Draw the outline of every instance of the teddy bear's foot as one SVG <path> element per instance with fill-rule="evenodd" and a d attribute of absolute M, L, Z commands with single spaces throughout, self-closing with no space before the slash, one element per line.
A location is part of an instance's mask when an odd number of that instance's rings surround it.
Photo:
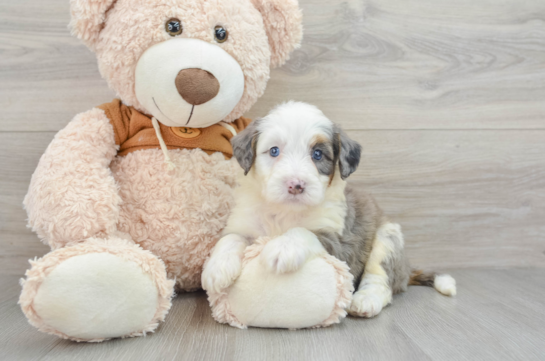
<path fill-rule="evenodd" d="M 297 271 L 280 274 L 268 267 L 261 258 L 262 253 L 268 243 L 274 241 L 269 238 L 263 237 L 256 240 L 254 244 L 245 249 L 241 273 L 232 285 L 218 291 L 214 287 L 207 290 L 212 310 L 212 315 L 219 323 L 227 323 L 235 327 L 244 328 L 249 326 L 268 328 L 286 328 L 293 329 L 313 327 L 325 327 L 341 321 L 346 315 L 345 309 L 350 305 L 353 288 L 353 278 L 347 265 L 325 252 L 308 258 Z"/>
<path fill-rule="evenodd" d="M 138 336 L 155 330 L 170 308 L 173 293 L 174 281 L 168 280 L 163 262 L 151 253 L 143 250 L 132 242 L 116 238 L 106 240 L 90 239 L 75 246 L 59 249 L 46 255 L 42 259 L 31 262 L 32 268 L 26 273 L 27 279 L 22 281 L 23 289 L 19 302 L 30 323 L 42 331 L 76 341 L 100 341 L 112 338 Z"/>

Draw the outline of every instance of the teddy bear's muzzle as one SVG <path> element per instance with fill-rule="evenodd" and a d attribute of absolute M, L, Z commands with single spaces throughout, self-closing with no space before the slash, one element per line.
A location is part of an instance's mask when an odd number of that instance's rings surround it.
<path fill-rule="evenodd" d="M 145 112 L 153 116 L 161 123 L 170 127 L 188 126 L 194 128 L 204 128 L 224 120 L 235 108 L 240 101 L 245 89 L 245 77 L 240 64 L 226 50 L 214 43 L 192 38 L 176 38 L 158 43 L 149 48 L 140 56 L 135 71 L 135 92 L 138 100 Z"/>

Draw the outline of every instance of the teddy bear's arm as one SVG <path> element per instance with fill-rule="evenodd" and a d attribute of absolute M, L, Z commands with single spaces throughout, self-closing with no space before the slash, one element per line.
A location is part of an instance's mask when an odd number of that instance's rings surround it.
<path fill-rule="evenodd" d="M 87 112 L 77 115 L 65 128 L 58 132 L 42 156 L 32 177 L 28 192 L 24 200 L 24 206 L 28 214 L 28 223 L 43 241 L 54 249 L 62 247 L 68 243 L 77 242 L 89 237 L 109 234 L 116 229 L 116 225 L 119 215 L 119 205 L 121 201 L 116 184 L 109 167 L 110 163 L 117 153 L 113 128 L 103 110 L 95 108 Z"/>

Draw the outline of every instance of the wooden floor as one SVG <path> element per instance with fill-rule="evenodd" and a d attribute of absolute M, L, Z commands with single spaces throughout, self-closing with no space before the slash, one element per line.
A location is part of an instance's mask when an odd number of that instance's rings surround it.
<path fill-rule="evenodd" d="M 266 93 L 250 111 L 248 117 L 263 116 L 274 104 L 291 99 L 313 102 L 364 146 L 362 164 L 350 181 L 372 192 L 391 219 L 402 225 L 406 238 L 407 252 L 413 264 L 436 269 L 451 268 L 459 283 L 459 296 L 451 300 L 425 288 L 412 288 L 374 320 L 347 319 L 343 324 L 328 329 L 304 331 L 254 330 L 241 331 L 214 323 L 202 292 L 178 296 L 168 319 L 158 332 L 143 339 L 119 340 L 101 344 L 76 344 L 39 333 L 28 325 L 16 303 L 20 288 L 16 282 L 28 267 L 28 260 L 49 251 L 26 226 L 26 216 L 21 204 L 37 162 L 54 135 L 77 114 L 112 99 L 114 95 L 99 75 L 94 55 L 68 33 L 69 0 L 0 0 L 0 360 L 171 360 L 257 360 L 261 359 L 416 360 L 545 360 L 545 0 L 299 0 L 304 13 L 305 41 L 284 67 L 273 71 Z"/>
<path fill-rule="evenodd" d="M 205 361 L 222 360 L 250 361 L 257 360 L 418 360 L 480 360 L 545 360 L 545 270 L 467 270 L 451 271 L 459 285 L 459 295 L 454 298 L 445 297 L 430 288 L 411 287 L 407 293 L 396 296 L 393 303 L 374 319 L 349 318 L 329 328 L 297 331 L 257 329 L 241 330 L 218 324 L 211 317 L 210 309 L 203 293 L 184 294 L 177 297 L 166 321 L 156 333 L 142 338 L 115 340 L 99 344 L 75 343 L 40 333 L 28 324 L 16 303 L 19 288 L 16 277 L 3 275 L 0 279 L 0 360 L 117 360 L 201 360 Z"/>

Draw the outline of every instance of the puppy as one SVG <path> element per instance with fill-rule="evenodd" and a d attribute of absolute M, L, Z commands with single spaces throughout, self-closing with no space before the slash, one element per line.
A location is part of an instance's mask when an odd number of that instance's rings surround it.
<path fill-rule="evenodd" d="M 275 108 L 265 117 L 255 121 L 232 140 L 234 154 L 243 171 L 239 180 L 240 185 L 235 191 L 236 204 L 230 216 L 222 237 L 215 247 L 202 276 L 203 289 L 218 291 L 232 284 L 240 273 L 244 249 L 260 236 L 274 237 L 261 252 L 262 261 L 272 271 L 277 273 L 296 272 L 308 258 L 326 251 L 348 265 L 354 277 L 356 291 L 348 312 L 354 316 L 373 317 L 392 301 L 392 295 L 406 290 L 408 285 L 434 286 L 440 293 L 451 296 L 456 294 L 455 280 L 450 276 L 411 270 L 403 251 L 404 241 L 399 225 L 389 221 L 371 196 L 358 191 L 344 181 L 357 169 L 362 148 L 314 106 L 298 102 L 289 102 Z"/>

